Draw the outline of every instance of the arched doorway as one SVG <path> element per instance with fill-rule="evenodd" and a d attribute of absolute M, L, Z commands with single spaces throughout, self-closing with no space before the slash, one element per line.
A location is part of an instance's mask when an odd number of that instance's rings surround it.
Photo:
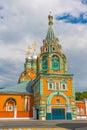
<path fill-rule="evenodd" d="M 62 119 L 60 120 L 62 120 L 66 118 L 65 116 L 66 104 L 67 104 L 65 98 L 63 96 L 59 95 L 54 95 L 56 96 L 53 96 L 50 103 L 51 107 L 51 113 L 52 111 L 51 117 L 52 115 L 52 120 Z"/>
<path fill-rule="evenodd" d="M 66 94 L 65 96 L 62 92 L 57 93 L 59 92 L 55 92 L 53 93 L 48 97 L 47 102 L 47 108 L 46 119 L 49 120 L 61 120 L 68 119 L 72 119 L 71 109 L 70 111 L 69 107 L 69 101 L 67 97 L 66 98 Z"/>

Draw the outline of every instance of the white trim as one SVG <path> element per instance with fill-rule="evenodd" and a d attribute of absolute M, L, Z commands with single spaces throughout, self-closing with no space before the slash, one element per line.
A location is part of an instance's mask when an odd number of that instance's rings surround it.
<path fill-rule="evenodd" d="M 27 98 L 28 102 L 28 111 L 30 111 L 30 97 Z"/>
<path fill-rule="evenodd" d="M 54 82 L 48 82 L 48 90 L 54 90 Z M 50 83 L 52 86 L 51 87 L 53 88 L 50 88 Z"/>
<path fill-rule="evenodd" d="M 50 104 L 50 106 L 66 106 L 68 104 Z"/>
<path fill-rule="evenodd" d="M 87 120 L 87 116 L 77 116 L 76 119 L 79 120 L 83 120 L 81 119 L 85 120 L 83 119 Z"/>
<path fill-rule="evenodd" d="M 0 120 L 26 120 L 24 119 L 30 120 L 34 120 L 34 118 L 0 118 Z"/>

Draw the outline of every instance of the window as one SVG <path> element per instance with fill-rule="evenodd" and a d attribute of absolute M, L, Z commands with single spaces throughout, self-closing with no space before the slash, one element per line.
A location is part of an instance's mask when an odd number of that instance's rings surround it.
<path fill-rule="evenodd" d="M 47 69 L 48 65 L 47 57 L 45 56 L 44 55 L 42 62 L 42 67 L 44 70 Z"/>
<path fill-rule="evenodd" d="M 12 98 L 8 98 L 5 103 L 6 107 L 6 111 L 13 111 L 15 106 L 16 106 L 16 100 L 15 99 L 11 97 Z"/>
<path fill-rule="evenodd" d="M 7 110 L 9 111 L 13 111 L 13 106 L 8 106 Z"/>
<path fill-rule="evenodd" d="M 48 48 L 46 48 L 46 51 L 48 51 Z"/>
<path fill-rule="evenodd" d="M 55 51 L 55 48 L 53 46 L 53 51 Z"/>
<path fill-rule="evenodd" d="M 65 84 L 62 85 L 63 90 L 67 89 L 66 88 Z"/>
<path fill-rule="evenodd" d="M 65 81 L 61 81 L 61 90 L 66 91 L 67 89 L 67 82 L 64 80 Z"/>
<path fill-rule="evenodd" d="M 61 88 L 62 90 L 66 90 L 67 89 L 66 84 L 67 83 L 62 83 L 62 87 Z"/>
<path fill-rule="evenodd" d="M 52 83 L 49 83 L 49 88 L 52 89 Z"/>
<path fill-rule="evenodd" d="M 48 90 L 54 90 L 54 83 L 48 83 Z"/>
<path fill-rule="evenodd" d="M 56 104 L 60 104 L 60 99 L 57 99 L 56 102 Z"/>
<path fill-rule="evenodd" d="M 59 60 L 58 56 L 54 55 L 52 57 L 52 68 L 55 69 L 59 69 Z"/>

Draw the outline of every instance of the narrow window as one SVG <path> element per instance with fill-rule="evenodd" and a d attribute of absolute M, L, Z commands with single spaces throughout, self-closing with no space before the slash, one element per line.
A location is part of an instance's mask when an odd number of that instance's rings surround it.
<path fill-rule="evenodd" d="M 63 90 L 67 89 L 66 88 L 64 83 L 62 86 Z"/>
<path fill-rule="evenodd" d="M 46 55 L 44 58 L 43 56 L 42 65 L 42 66 L 44 70 L 47 69 L 48 63 Z"/>
<path fill-rule="evenodd" d="M 52 57 L 52 68 L 55 69 L 59 69 L 59 60 L 58 56 L 54 55 Z"/>
<path fill-rule="evenodd" d="M 55 48 L 53 46 L 53 51 L 55 51 Z"/>
<path fill-rule="evenodd" d="M 48 83 L 48 90 L 54 90 L 54 83 Z"/>
<path fill-rule="evenodd" d="M 56 102 L 56 104 L 60 104 L 60 99 L 57 99 Z"/>

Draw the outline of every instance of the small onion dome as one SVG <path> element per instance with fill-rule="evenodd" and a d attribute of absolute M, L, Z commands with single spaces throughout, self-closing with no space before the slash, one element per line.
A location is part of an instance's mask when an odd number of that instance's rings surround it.
<path fill-rule="evenodd" d="M 31 56 L 28 56 L 27 59 L 31 59 Z"/>
<path fill-rule="evenodd" d="M 37 59 L 37 55 L 34 55 L 33 58 L 36 59 Z"/>

